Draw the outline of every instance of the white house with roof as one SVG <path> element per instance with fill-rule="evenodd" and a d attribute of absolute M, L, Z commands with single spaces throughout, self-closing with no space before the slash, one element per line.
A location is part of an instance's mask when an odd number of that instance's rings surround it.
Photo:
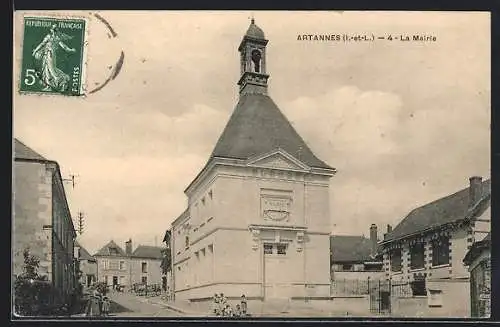
<path fill-rule="evenodd" d="M 132 241 L 128 240 L 125 244 L 125 251 L 112 240 L 98 250 L 94 257 L 97 261 L 98 281 L 104 282 L 108 285 L 113 286 L 119 285 L 124 286 L 130 286 L 134 284 L 156 284 L 160 285 L 162 282 L 162 271 L 161 267 L 162 257 L 162 248 L 156 246 L 140 245 L 132 252 Z"/>
<path fill-rule="evenodd" d="M 223 293 L 228 298 L 240 298 L 243 293 L 250 299 L 260 300 L 301 298 L 322 299 L 330 296 L 330 272 L 329 243 L 331 227 L 329 202 L 330 196 L 330 180 L 336 170 L 318 158 L 295 130 L 268 94 L 268 75 L 266 61 L 266 48 L 268 41 L 253 19 L 239 46 L 240 58 L 239 100 L 206 165 L 185 190 L 188 202 L 186 210 L 172 223 L 172 251 L 175 298 L 182 300 L 197 300 L 210 299 L 214 293 Z"/>
<path fill-rule="evenodd" d="M 403 309 L 401 297 L 407 302 L 412 300 L 415 306 L 405 305 L 410 316 L 412 310 L 423 316 L 466 317 L 470 316 L 469 278 L 469 270 L 462 260 L 475 241 L 484 239 L 490 231 L 491 215 L 490 211 L 491 183 L 489 179 L 484 181 L 479 177 L 470 177 L 468 187 L 413 210 L 391 231 L 386 234 L 380 245 L 380 250 L 383 254 L 385 275 L 386 279 L 391 280 L 394 310 Z"/>

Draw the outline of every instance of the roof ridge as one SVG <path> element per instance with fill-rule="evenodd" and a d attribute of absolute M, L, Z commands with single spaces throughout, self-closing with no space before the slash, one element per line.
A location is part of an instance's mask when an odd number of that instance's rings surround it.
<path fill-rule="evenodd" d="M 333 169 L 315 155 L 308 144 L 300 135 L 285 115 L 269 95 L 259 94 L 242 94 L 239 99 L 212 151 L 208 161 L 216 157 L 240 159 L 244 160 L 256 155 L 269 152 L 279 148 L 311 167 L 327 169 Z"/>
<path fill-rule="evenodd" d="M 415 233 L 422 232 L 429 229 L 435 228 L 454 221 L 466 219 L 469 215 L 471 208 L 469 190 L 470 185 L 457 191 L 449 195 L 441 197 L 437 199 L 412 209 L 396 226 L 393 231 L 387 234 L 382 242 L 387 242 L 402 238 Z M 473 208 L 477 207 L 478 203 L 482 202 L 491 195 L 491 179 L 481 180 L 481 187 L 482 197 L 471 207 Z"/>

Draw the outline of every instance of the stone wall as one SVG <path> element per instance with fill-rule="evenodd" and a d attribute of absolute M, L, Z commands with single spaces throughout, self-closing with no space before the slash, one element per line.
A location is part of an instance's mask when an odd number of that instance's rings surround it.
<path fill-rule="evenodd" d="M 51 172 L 46 169 L 45 164 L 29 162 L 15 161 L 14 169 L 13 190 L 14 207 L 13 218 L 13 270 L 14 274 L 19 274 L 23 272 L 24 263 L 23 252 L 25 248 L 29 248 L 31 254 L 37 256 L 40 260 L 39 274 L 47 276 L 51 281 L 52 277 L 52 232 L 51 228 L 52 222 L 52 187 Z"/>

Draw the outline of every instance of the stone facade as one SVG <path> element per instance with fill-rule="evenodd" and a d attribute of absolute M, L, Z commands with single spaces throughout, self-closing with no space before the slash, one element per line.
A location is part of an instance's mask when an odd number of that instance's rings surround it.
<path fill-rule="evenodd" d="M 398 248 L 401 249 L 402 257 L 402 265 L 400 271 L 393 271 L 391 266 L 390 251 L 386 251 L 383 256 L 383 262 L 386 277 L 396 282 L 410 282 L 414 280 L 416 275 L 423 274 L 429 278 L 433 279 L 448 278 L 468 278 L 468 273 L 467 268 L 463 265 L 462 261 L 469 244 L 467 238 L 470 233 L 470 229 L 466 228 L 454 229 L 440 232 L 449 237 L 449 263 L 437 265 L 433 265 L 432 256 L 432 243 L 436 238 L 436 233 L 429 233 L 418 240 L 424 244 L 424 267 L 412 269 L 410 265 L 411 259 L 411 253 L 410 249 L 412 244 L 410 240 L 406 240 L 401 243 Z"/>
<path fill-rule="evenodd" d="M 13 268 L 14 276 L 22 273 L 24 264 L 23 257 L 24 249 L 29 248 L 30 254 L 34 255 L 40 259 L 39 274 L 47 276 L 59 292 L 63 300 L 69 297 L 76 284 L 74 249 L 74 241 L 76 236 L 64 190 L 58 164 L 48 160 L 33 160 L 29 158 L 16 157 L 14 163 L 14 187 L 13 192 L 14 206 L 12 242 L 13 256 Z M 24 145 L 16 143 L 16 148 Z"/>
<path fill-rule="evenodd" d="M 329 176 L 317 175 L 297 170 L 280 169 L 275 165 L 260 168 L 217 166 L 207 177 L 208 183 L 203 183 L 194 189 L 189 201 L 189 210 L 172 224 L 172 237 L 175 286 L 176 298 L 191 299 L 209 297 L 216 292 L 224 292 L 227 296 L 240 297 L 242 292 L 252 298 L 306 296 L 329 296 L 330 278 L 329 255 Z M 265 213 L 273 204 L 265 203 L 272 200 L 277 201 L 276 205 L 286 207 L 287 216 L 278 222 Z M 273 246 L 270 254 L 264 254 L 264 246 Z M 278 245 L 284 245 L 285 254 L 278 254 Z"/>
<path fill-rule="evenodd" d="M 133 253 L 131 241 L 126 242 L 126 252 L 112 240 L 94 255 L 97 261 L 98 281 L 111 285 L 130 286 L 136 284 L 155 284 L 162 285 L 161 248 L 157 247 L 139 245 Z"/>
<path fill-rule="evenodd" d="M 130 263 L 130 278 L 131 284 L 141 283 L 152 284 L 162 284 L 162 278 L 161 259 L 141 258 L 130 258 L 129 265 Z"/>

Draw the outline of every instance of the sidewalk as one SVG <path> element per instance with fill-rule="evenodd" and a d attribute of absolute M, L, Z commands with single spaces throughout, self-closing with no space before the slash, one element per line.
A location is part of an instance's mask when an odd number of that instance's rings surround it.
<path fill-rule="evenodd" d="M 259 301 L 249 301 L 248 306 L 248 311 L 251 317 L 342 317 L 380 317 L 383 315 L 376 315 L 371 313 L 366 310 L 357 310 L 355 308 L 350 312 L 341 311 L 330 305 L 322 305 L 310 303 L 304 303 L 292 301 L 271 301 L 263 303 Z M 168 301 L 162 296 L 144 298 L 144 300 L 162 306 L 185 316 L 194 317 L 209 317 L 214 316 L 211 311 L 212 303 L 210 302 Z"/>

